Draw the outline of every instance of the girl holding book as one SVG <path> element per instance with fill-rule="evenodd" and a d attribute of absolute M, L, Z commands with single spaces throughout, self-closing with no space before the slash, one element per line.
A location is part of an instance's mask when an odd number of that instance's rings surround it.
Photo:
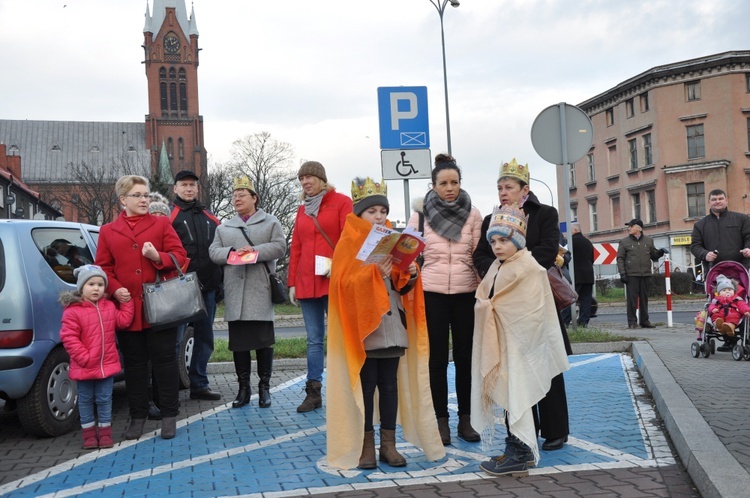
<path fill-rule="evenodd" d="M 358 178 L 352 184 L 353 212 L 347 216 L 340 243 L 334 250 L 329 291 L 327 403 L 326 407 L 328 464 L 335 467 L 371 469 L 376 468 L 374 421 L 375 417 L 374 394 L 377 387 L 380 425 L 379 460 L 393 467 L 405 466 L 407 462 L 395 447 L 397 414 L 399 416 L 405 439 L 423 450 L 428 459 L 435 460 L 445 455 L 433 413 L 429 382 L 428 358 L 429 350 L 421 281 L 416 264 L 412 262 L 406 271 L 398 269 L 390 255 L 376 264 L 367 264 L 355 257 L 375 224 L 391 227 L 386 218 L 389 211 L 386 184 Z"/>

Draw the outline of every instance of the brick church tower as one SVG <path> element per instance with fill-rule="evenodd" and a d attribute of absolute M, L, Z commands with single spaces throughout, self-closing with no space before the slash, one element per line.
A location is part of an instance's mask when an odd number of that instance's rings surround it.
<path fill-rule="evenodd" d="M 147 2 L 144 31 L 145 70 L 148 82 L 148 113 L 145 117 L 146 144 L 151 156 L 151 164 L 155 171 L 159 170 L 162 148 L 166 150 L 171 176 L 184 169 L 195 171 L 205 181 L 204 174 L 207 170 L 207 155 L 204 145 L 203 118 L 199 111 L 198 81 L 197 70 L 199 62 L 198 31 L 193 8 L 188 19 L 184 0 L 153 0 L 153 15 L 150 15 Z M 162 164 L 160 173 L 162 180 L 171 183 L 171 178 L 164 179 L 166 165 Z"/>

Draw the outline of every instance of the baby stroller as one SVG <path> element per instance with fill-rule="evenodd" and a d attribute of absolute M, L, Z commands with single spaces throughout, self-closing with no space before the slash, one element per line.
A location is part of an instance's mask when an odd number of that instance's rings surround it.
<path fill-rule="evenodd" d="M 721 332 L 714 326 L 708 313 L 708 309 L 713 297 L 716 286 L 716 280 L 719 275 L 724 275 L 738 283 L 736 295 L 747 302 L 747 293 L 750 286 L 750 276 L 747 269 L 740 262 L 730 261 L 723 261 L 711 267 L 705 279 L 705 290 L 708 299 L 695 323 L 699 323 L 700 317 L 704 317 L 702 331 L 699 327 L 699 339 L 691 344 L 691 355 L 697 359 L 701 354 L 705 359 L 716 352 L 716 341 L 725 342 L 737 341 L 732 350 L 733 359 L 737 361 L 744 359 L 750 361 L 750 348 L 748 344 L 748 330 L 750 319 L 744 317 L 735 329 L 735 336 L 731 337 Z"/>

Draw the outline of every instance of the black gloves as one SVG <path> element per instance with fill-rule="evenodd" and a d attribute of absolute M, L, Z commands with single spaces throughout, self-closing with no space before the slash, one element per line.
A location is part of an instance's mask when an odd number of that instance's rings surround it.
<path fill-rule="evenodd" d="M 623 274 L 620 278 L 621 283 L 626 284 L 628 283 L 628 279 L 627 275 Z"/>

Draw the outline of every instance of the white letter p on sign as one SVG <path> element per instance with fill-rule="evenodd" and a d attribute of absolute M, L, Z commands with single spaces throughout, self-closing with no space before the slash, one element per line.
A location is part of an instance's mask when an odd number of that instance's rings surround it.
<path fill-rule="evenodd" d="M 390 97 L 391 123 L 391 130 L 399 130 L 399 120 L 404 119 L 413 119 L 418 115 L 417 96 L 411 92 L 391 92 Z M 399 111 L 398 104 L 400 100 L 405 100 L 409 102 L 408 110 L 404 111 Z"/>

